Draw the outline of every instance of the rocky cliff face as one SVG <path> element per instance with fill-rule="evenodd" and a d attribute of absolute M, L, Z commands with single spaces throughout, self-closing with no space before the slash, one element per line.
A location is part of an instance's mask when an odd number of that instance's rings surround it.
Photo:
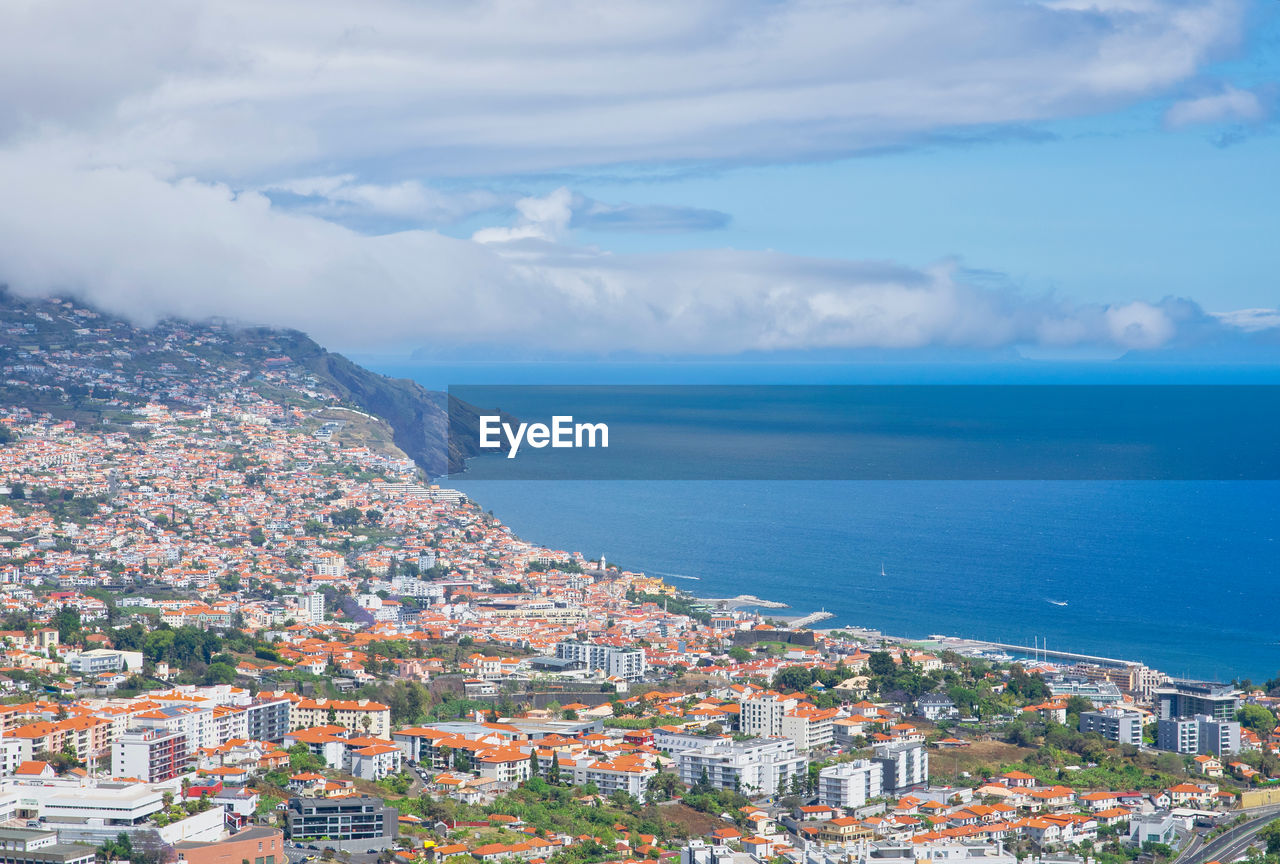
<path fill-rule="evenodd" d="M 433 476 L 462 470 L 465 459 L 477 455 L 475 444 L 478 440 L 478 410 L 440 391 L 428 390 L 412 380 L 391 378 L 369 371 L 341 355 L 319 349 L 319 353 L 309 358 L 305 363 L 315 374 L 330 382 L 339 396 L 389 423 L 394 433 L 394 442 L 425 471 Z M 449 435 L 451 420 L 456 434 Z"/>

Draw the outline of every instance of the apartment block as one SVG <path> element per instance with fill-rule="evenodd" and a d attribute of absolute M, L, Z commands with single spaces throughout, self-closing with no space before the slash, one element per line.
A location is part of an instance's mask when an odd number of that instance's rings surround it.
<path fill-rule="evenodd" d="M 1080 714 L 1079 731 L 1083 733 L 1096 733 L 1109 740 L 1124 744 L 1138 745 L 1142 743 L 1142 715 L 1138 712 L 1115 708 L 1108 708 L 1100 711 L 1085 711 Z"/>
<path fill-rule="evenodd" d="M 829 766 L 820 771 L 818 785 L 819 802 L 827 806 L 841 808 L 854 808 L 863 806 L 870 800 L 883 794 L 884 764 L 876 761 L 861 759 Z"/>

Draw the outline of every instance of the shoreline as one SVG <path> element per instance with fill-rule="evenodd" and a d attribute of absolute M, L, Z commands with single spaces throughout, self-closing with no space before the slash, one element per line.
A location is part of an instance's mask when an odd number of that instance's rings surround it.
<path fill-rule="evenodd" d="M 744 609 L 757 609 L 761 617 L 777 621 L 781 627 L 829 634 L 833 631 L 844 631 L 870 642 L 928 647 L 932 650 L 952 650 L 968 656 L 1011 657 L 997 662 L 1015 662 L 1035 658 L 1067 665 L 1063 661 L 1092 663 L 1111 668 L 1142 667 L 1160 671 L 1143 660 L 1110 657 L 1067 650 L 1019 645 L 994 639 L 983 639 L 945 634 L 932 634 L 922 637 L 911 637 L 888 634 L 876 628 L 853 624 L 821 628 L 810 626 L 838 617 L 822 608 L 803 614 L 766 614 L 771 610 L 792 610 L 790 604 L 749 594 L 740 594 L 733 597 L 705 597 L 673 583 L 666 573 L 639 567 L 633 571 L 649 576 L 656 576 L 675 591 L 677 595 L 713 612 L 717 607 L 728 612 Z M 678 578 L 696 580 L 696 575 Z M 463 494 L 479 506 L 470 495 Z M 541 548 L 549 549 L 541 544 L 533 543 Z"/>
<path fill-rule="evenodd" d="M 941 634 L 934 634 L 921 638 L 891 635 L 874 628 L 855 625 L 816 628 L 809 625 L 834 618 L 835 614 L 821 609 L 804 615 L 776 615 L 760 616 L 776 620 L 789 629 L 805 629 L 826 635 L 837 631 L 850 633 L 869 642 L 879 642 L 904 646 L 913 645 L 944 651 L 951 650 L 963 655 L 996 658 L 1007 655 L 1015 663 L 1028 657 L 1045 660 L 1083 662 L 1104 667 L 1121 669 L 1135 667 L 1152 668 L 1142 660 L 1108 657 L 1055 648 L 1051 649 L 1035 646 L 1022 646 L 1012 643 Z M 706 598 L 672 585 L 676 592 L 699 604 L 718 604 L 725 612 L 740 609 L 791 609 L 791 605 L 778 601 L 770 601 L 751 594 L 744 594 L 731 598 Z"/>

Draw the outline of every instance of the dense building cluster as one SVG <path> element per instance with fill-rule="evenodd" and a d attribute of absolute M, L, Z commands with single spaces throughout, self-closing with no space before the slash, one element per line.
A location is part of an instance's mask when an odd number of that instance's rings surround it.
<path fill-rule="evenodd" d="M 1259 688 L 1176 681 L 1141 665 L 1008 656 L 960 641 L 909 642 L 866 630 L 807 631 L 767 617 L 761 607 L 693 599 L 651 575 L 525 541 L 460 493 L 431 484 L 377 421 L 326 390 L 264 333 L 247 341 L 222 327 L 135 329 L 69 303 L 31 304 L 7 321 L 3 371 L 11 404 L 0 406 L 0 834 L 8 860 L 83 864 L 86 855 L 213 864 L 227 854 L 260 864 L 338 853 L 431 860 L 681 860 L 683 864 L 786 860 L 800 864 L 884 858 L 978 858 L 1003 864 L 1021 855 L 1176 846 L 1227 809 L 1270 805 L 1277 768 L 1275 681 Z"/>

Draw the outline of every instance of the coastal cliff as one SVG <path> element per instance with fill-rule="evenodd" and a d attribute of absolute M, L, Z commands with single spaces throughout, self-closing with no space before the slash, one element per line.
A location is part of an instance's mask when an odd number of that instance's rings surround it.
<path fill-rule="evenodd" d="M 385 421 L 394 445 L 431 477 L 462 470 L 466 459 L 476 454 L 478 411 L 473 407 L 410 380 L 379 375 L 324 347 L 297 330 L 239 326 L 226 321 L 197 322 L 167 319 L 145 328 L 68 298 L 26 298 L 0 287 L 0 404 L 17 406 L 81 424 L 134 429 L 148 403 L 193 409 L 223 398 L 238 384 L 248 381 L 264 400 L 282 407 L 270 422 L 298 422 L 328 407 L 350 407 Z M 449 436 L 450 422 L 458 434 Z"/>

